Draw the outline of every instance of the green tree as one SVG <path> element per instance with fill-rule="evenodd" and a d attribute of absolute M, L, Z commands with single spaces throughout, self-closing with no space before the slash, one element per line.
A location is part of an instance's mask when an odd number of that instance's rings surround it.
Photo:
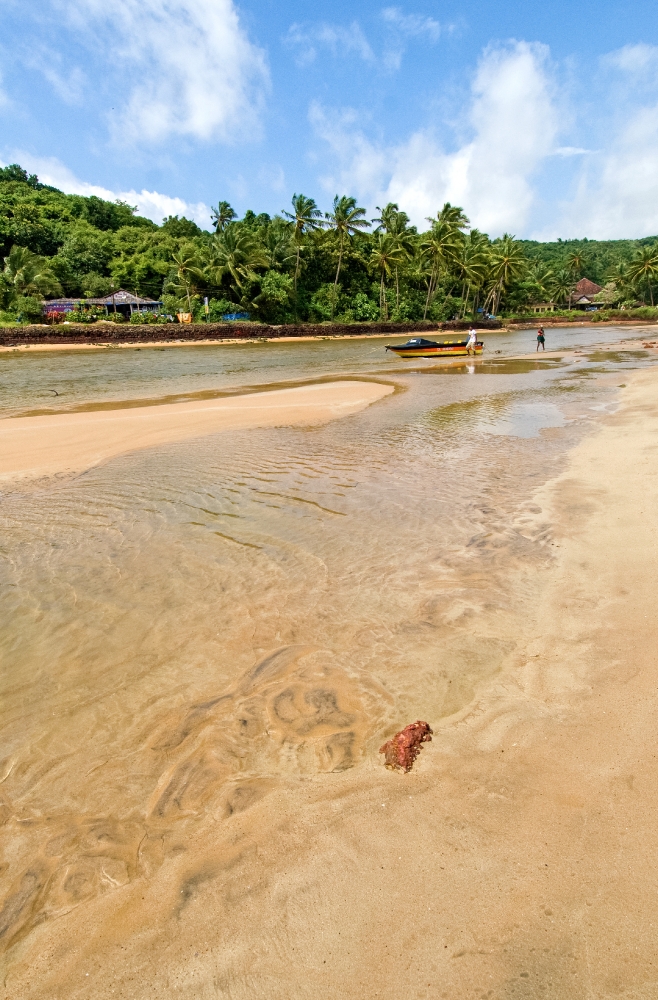
<path fill-rule="evenodd" d="M 491 285 L 485 308 L 490 304 L 495 315 L 498 311 L 502 296 L 513 281 L 520 280 L 526 272 L 527 263 L 523 249 L 513 236 L 505 233 L 502 238 L 494 242 L 491 247 L 490 260 Z"/>
<path fill-rule="evenodd" d="M 38 187 L 38 178 L 36 174 L 29 175 L 25 169 L 16 164 L 11 164 L 0 169 L 0 182 L 21 182 L 33 188 Z"/>
<path fill-rule="evenodd" d="M 534 287 L 534 301 L 544 301 L 552 296 L 553 290 L 554 270 L 541 261 L 536 261 L 528 266 L 527 275 L 528 280 Z"/>
<path fill-rule="evenodd" d="M 204 273 L 199 261 L 196 250 L 193 246 L 185 246 L 171 256 L 176 278 L 176 282 L 169 282 L 170 290 L 184 294 L 187 300 L 188 312 L 192 312 L 191 295 L 192 288 L 197 288 L 204 279 Z"/>
<path fill-rule="evenodd" d="M 464 241 L 463 227 L 466 223 L 460 221 L 465 218 L 461 210 L 446 203 L 436 219 L 428 218 L 432 229 L 422 237 L 420 243 L 421 265 L 426 278 L 427 292 L 423 319 L 425 317 L 436 293 L 441 275 L 458 266 L 459 258 Z"/>
<path fill-rule="evenodd" d="M 567 255 L 566 265 L 570 272 L 575 276 L 576 280 L 584 275 L 590 264 L 589 256 L 580 248 L 576 248 Z"/>
<path fill-rule="evenodd" d="M 205 274 L 210 284 L 220 287 L 226 277 L 240 303 L 244 297 L 246 285 L 257 279 L 257 270 L 267 270 L 269 266 L 268 255 L 255 230 L 237 223 L 228 227 L 220 234 L 213 237 L 209 248 Z"/>
<path fill-rule="evenodd" d="M 627 262 L 622 260 L 610 269 L 609 276 L 619 294 L 620 299 L 623 300 L 634 297 L 633 283 L 629 275 L 629 266 Z"/>
<path fill-rule="evenodd" d="M 380 232 L 376 236 L 376 241 L 370 256 L 370 265 L 371 269 L 379 272 L 380 278 L 380 289 L 379 293 L 380 315 L 382 319 L 387 319 L 388 313 L 386 294 L 386 278 L 391 276 L 393 269 L 397 268 L 405 260 L 405 252 L 397 236 L 393 234 Z"/>
<path fill-rule="evenodd" d="M 382 209 L 377 206 L 380 216 L 371 221 L 378 223 L 374 233 L 382 232 L 391 236 L 400 251 L 400 260 L 395 263 L 396 309 L 400 307 L 400 287 L 399 282 L 400 268 L 414 256 L 416 248 L 416 233 L 409 228 L 410 217 L 404 212 L 400 211 L 397 203 L 389 203 Z"/>
<path fill-rule="evenodd" d="M 57 295 L 61 293 L 61 287 L 47 259 L 32 252 L 26 248 L 15 245 L 4 260 L 4 269 L 3 274 L 5 286 L 10 290 L 9 298 L 21 296 L 38 296 Z"/>
<path fill-rule="evenodd" d="M 211 217 L 213 226 L 218 233 L 222 233 L 228 224 L 237 218 L 237 214 L 228 201 L 220 201 L 216 208 L 211 209 Z"/>
<path fill-rule="evenodd" d="M 630 281 L 639 286 L 644 284 L 648 287 L 651 305 L 654 306 L 653 289 L 653 284 L 658 275 L 658 244 L 651 244 L 640 249 L 628 266 L 627 273 Z"/>
<path fill-rule="evenodd" d="M 352 197 L 335 195 L 332 211 L 325 214 L 327 224 L 336 237 L 338 245 L 338 258 L 336 272 L 334 280 L 334 286 L 337 293 L 338 283 L 345 245 L 345 241 L 351 238 L 363 229 L 370 227 L 370 223 L 365 218 L 365 209 L 357 206 L 356 198 Z"/>
<path fill-rule="evenodd" d="M 165 233 L 177 239 L 183 239 L 190 240 L 202 235 L 202 230 L 195 222 L 184 217 L 172 216 L 170 215 L 164 219 L 161 228 L 161 232 Z"/>
<path fill-rule="evenodd" d="M 554 272 L 550 280 L 550 293 L 552 298 L 558 305 L 567 302 L 571 309 L 571 299 L 574 287 L 574 280 L 573 273 L 570 269 L 563 267 Z"/>
<path fill-rule="evenodd" d="M 306 235 L 321 228 L 325 224 L 322 220 L 322 213 L 317 207 L 315 200 L 302 194 L 294 194 L 292 198 L 293 214 L 283 210 L 283 215 L 293 223 L 293 239 L 296 249 L 296 260 L 294 278 L 294 287 L 295 297 L 297 294 L 297 285 L 300 267 L 300 258 L 302 246 Z"/>
<path fill-rule="evenodd" d="M 294 293 L 293 280 L 289 275 L 279 273 L 274 270 L 269 270 L 261 277 L 259 282 L 260 290 L 253 300 L 253 304 L 263 320 L 270 323 L 285 322 L 288 317 L 287 311 Z"/>
<path fill-rule="evenodd" d="M 466 314 L 471 293 L 473 289 L 473 313 L 477 307 L 477 296 L 487 280 L 489 268 L 489 252 L 490 246 L 488 238 L 477 230 L 473 230 L 463 240 L 456 263 L 456 269 L 462 284 L 461 296 L 462 300 L 462 317 Z"/>
<path fill-rule="evenodd" d="M 470 221 L 461 207 L 452 205 L 447 201 L 437 215 L 436 221 L 451 226 L 456 229 L 462 231 L 470 228 Z M 427 221 L 434 222 L 430 217 Z"/>

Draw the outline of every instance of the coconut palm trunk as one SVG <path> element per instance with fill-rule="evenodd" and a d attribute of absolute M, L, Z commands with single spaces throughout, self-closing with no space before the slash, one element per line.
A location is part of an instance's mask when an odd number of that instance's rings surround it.
<path fill-rule="evenodd" d="M 343 248 L 343 235 L 341 231 L 339 243 L 339 253 L 337 267 L 334 284 L 334 287 L 337 288 L 340 271 L 342 262 Z"/>
<path fill-rule="evenodd" d="M 428 289 L 427 293 L 423 319 L 426 319 L 429 306 L 431 302 L 433 294 L 434 275 L 435 269 L 433 266 L 428 285 Z"/>

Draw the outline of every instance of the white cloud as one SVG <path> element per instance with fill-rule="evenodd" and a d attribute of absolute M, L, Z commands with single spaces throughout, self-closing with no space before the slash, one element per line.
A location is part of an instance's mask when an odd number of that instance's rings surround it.
<path fill-rule="evenodd" d="M 374 62 L 375 56 L 359 24 L 355 21 L 347 27 L 325 23 L 310 25 L 292 24 L 284 40 L 285 44 L 297 50 L 297 65 L 305 65 L 314 61 L 317 55 L 317 47 L 321 46 L 329 49 L 334 56 L 345 56 L 355 54 L 365 61 Z"/>
<path fill-rule="evenodd" d="M 38 58 L 31 57 L 28 63 L 31 69 L 40 71 L 51 85 L 57 94 L 65 103 L 73 105 L 82 103 L 84 87 L 86 80 L 84 73 L 77 67 L 73 67 L 67 75 L 58 72 L 53 65 L 54 58 L 50 53 L 42 52 Z"/>
<path fill-rule="evenodd" d="M 585 148 L 572 146 L 562 146 L 560 147 L 556 147 L 553 151 L 553 155 L 561 157 L 571 157 L 594 153 L 593 150 Z"/>
<path fill-rule="evenodd" d="M 604 146 L 584 160 L 576 179 L 574 197 L 558 206 L 555 223 L 540 234 L 543 238 L 586 236 L 601 239 L 639 237 L 658 234 L 658 46 L 642 43 L 626 46 L 605 56 L 601 61 L 606 75 Z"/>
<path fill-rule="evenodd" d="M 588 163 L 580 177 L 575 198 L 563 207 L 557 226 L 542 234 L 548 237 L 558 234 L 565 237 L 585 235 L 591 238 L 606 239 L 638 237 L 658 234 L 658 105 L 641 108 L 630 115 L 628 121 L 612 138 L 611 147 Z"/>
<path fill-rule="evenodd" d="M 293 23 L 283 40 L 287 46 L 296 50 L 296 61 L 299 66 L 308 65 L 316 59 L 319 47 L 327 49 L 335 56 L 356 56 L 373 65 L 380 64 L 387 70 L 399 69 L 408 38 L 420 37 L 429 42 L 437 42 L 443 29 L 436 19 L 412 14 L 404 14 L 398 7 L 388 7 L 382 10 L 382 17 L 389 30 L 382 57 L 376 55 L 358 22 L 354 21 L 347 27 L 323 22 L 312 24 Z"/>
<path fill-rule="evenodd" d="M 41 182 L 58 188 L 66 193 L 87 196 L 94 195 L 105 200 L 112 201 L 120 200 L 137 207 L 137 212 L 159 224 L 168 215 L 184 216 L 206 229 L 210 228 L 210 208 L 202 202 L 191 203 L 179 198 L 144 189 L 139 192 L 133 189 L 120 191 L 116 191 L 78 179 L 71 170 L 54 157 L 46 158 L 34 157 L 22 151 L 16 151 L 12 157 L 12 162 L 18 162 L 26 169 L 37 174 Z"/>
<path fill-rule="evenodd" d="M 418 131 L 406 141 L 390 148 L 373 143 L 354 127 L 355 118 L 352 113 L 334 117 L 315 104 L 309 114 L 317 133 L 331 145 L 337 168 L 333 174 L 322 179 L 326 190 L 331 194 L 340 189 L 354 193 L 371 207 L 389 200 L 398 202 L 418 225 L 448 201 L 463 206 L 475 226 L 497 236 L 508 229 L 519 234 L 526 227 L 535 199 L 531 178 L 544 159 L 552 153 L 558 128 L 558 118 L 547 71 L 548 51 L 545 46 L 516 41 L 505 47 L 487 49 L 475 73 L 467 121 L 472 137 L 454 152 L 447 152 L 436 142 L 430 129 Z"/>
<path fill-rule="evenodd" d="M 406 45 L 406 41 L 411 38 L 421 38 L 425 41 L 434 43 L 438 41 L 443 30 L 441 24 L 433 18 L 412 14 L 404 14 L 399 7 L 387 7 L 382 10 L 382 17 L 390 30 L 390 36 L 384 53 L 383 60 L 385 67 L 390 70 L 396 70 L 400 68 Z M 452 30 L 452 26 L 448 26 L 447 31 Z"/>
<path fill-rule="evenodd" d="M 233 0 L 68 0 L 53 0 L 54 5 L 66 14 L 83 43 L 93 45 L 95 55 L 105 52 L 113 70 L 120 64 L 121 79 L 130 87 L 128 99 L 112 121 L 116 138 L 132 142 L 161 141 L 172 135 L 182 135 L 204 140 L 216 139 L 229 140 L 258 128 L 259 116 L 268 83 L 268 74 L 264 52 L 252 44 L 240 22 Z"/>
<path fill-rule="evenodd" d="M 629 44 L 609 54 L 604 59 L 604 63 L 630 74 L 634 75 L 644 73 L 648 70 L 655 70 L 658 66 L 658 47 L 645 43 Z"/>
<path fill-rule="evenodd" d="M 398 7 L 388 7 L 383 9 L 382 16 L 386 22 L 402 33 L 408 36 L 421 36 L 431 41 L 438 41 L 441 33 L 441 24 L 433 18 L 411 14 L 406 16 Z"/>

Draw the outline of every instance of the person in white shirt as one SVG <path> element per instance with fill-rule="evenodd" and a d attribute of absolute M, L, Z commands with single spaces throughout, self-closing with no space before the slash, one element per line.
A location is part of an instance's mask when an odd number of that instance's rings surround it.
<path fill-rule="evenodd" d="M 475 329 L 471 328 L 469 331 L 468 341 L 466 347 L 469 357 L 472 351 L 475 356 L 475 350 L 477 342 L 477 334 Z"/>

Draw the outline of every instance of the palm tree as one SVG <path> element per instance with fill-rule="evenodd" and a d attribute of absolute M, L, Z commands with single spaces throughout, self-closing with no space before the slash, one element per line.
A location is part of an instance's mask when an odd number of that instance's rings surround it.
<path fill-rule="evenodd" d="M 634 283 L 640 283 L 644 282 L 648 285 L 651 305 L 654 306 L 653 291 L 653 282 L 658 276 L 658 245 L 654 243 L 650 245 L 642 247 L 630 263 L 627 271 L 629 280 Z"/>
<path fill-rule="evenodd" d="M 317 207 L 315 200 L 306 196 L 294 194 L 292 198 L 293 214 L 284 210 L 283 215 L 294 223 L 294 232 L 293 237 L 296 247 L 296 263 L 294 281 L 295 297 L 297 293 L 297 284 L 300 267 L 300 260 L 301 248 L 304 237 L 307 233 L 321 228 L 325 224 L 322 220 L 322 213 Z"/>
<path fill-rule="evenodd" d="M 5 264 L 3 274 L 4 280 L 10 291 L 10 296 L 23 295 L 56 295 L 61 293 L 61 287 L 57 278 L 50 266 L 50 262 L 44 257 L 35 254 L 27 248 L 15 245 L 4 260 Z"/>
<path fill-rule="evenodd" d="M 352 197 L 335 195 L 332 212 L 325 213 L 326 223 L 337 236 L 339 249 L 337 267 L 334 283 L 334 304 L 336 298 L 338 282 L 342 262 L 345 240 L 351 238 L 362 229 L 370 227 L 370 222 L 365 219 L 365 209 L 357 206 L 356 199 Z M 332 320 L 333 318 L 334 307 L 332 303 Z"/>
<path fill-rule="evenodd" d="M 245 283 L 256 279 L 256 269 L 268 270 L 270 263 L 267 251 L 253 230 L 239 223 L 226 229 L 220 234 L 212 238 L 205 275 L 211 284 L 220 285 L 224 277 L 228 275 L 238 294 L 243 294 Z"/>
<path fill-rule="evenodd" d="M 285 270 L 288 264 L 296 259 L 296 247 L 291 237 L 291 228 L 289 223 L 279 216 L 275 216 L 267 226 L 260 232 L 259 236 L 263 250 L 267 257 L 269 269 Z"/>
<path fill-rule="evenodd" d="M 237 218 L 237 214 L 228 201 L 220 201 L 216 208 L 212 208 L 211 216 L 215 230 L 219 233 L 223 232 L 228 224 L 232 221 Z"/>
<path fill-rule="evenodd" d="M 613 267 L 609 273 L 609 277 L 614 284 L 621 297 L 625 299 L 630 294 L 632 297 L 633 289 L 633 284 L 629 276 L 629 266 L 627 262 L 622 260 Z"/>
<path fill-rule="evenodd" d="M 410 221 L 408 215 L 404 212 L 399 210 L 398 204 L 389 202 L 383 209 L 377 206 L 377 210 L 381 215 L 370 221 L 378 223 L 374 231 L 377 232 L 383 231 L 390 234 L 398 234 L 406 230 Z"/>
<path fill-rule="evenodd" d="M 427 317 L 427 312 L 436 292 L 441 272 L 457 264 L 464 240 L 464 235 L 454 219 L 442 217 L 440 212 L 436 220 L 428 219 L 432 224 L 432 228 L 422 239 L 420 243 L 421 259 L 426 263 L 427 293 L 423 319 Z"/>
<path fill-rule="evenodd" d="M 580 278 L 589 266 L 589 259 L 585 253 L 582 250 L 578 249 L 569 253 L 567 257 L 567 267 L 572 273 Z"/>
<path fill-rule="evenodd" d="M 178 284 L 174 286 L 177 291 L 184 291 L 188 305 L 188 311 L 192 312 L 190 289 L 195 285 L 195 281 L 203 281 L 204 275 L 194 246 L 182 246 L 177 253 L 172 254 L 172 260 L 176 273 Z"/>
<path fill-rule="evenodd" d="M 573 272 L 564 267 L 554 272 L 550 281 L 550 290 L 553 300 L 559 304 L 568 301 L 570 306 L 574 287 Z"/>
<path fill-rule="evenodd" d="M 457 271 L 462 281 L 462 299 L 463 303 L 462 316 L 466 315 L 471 289 L 474 289 L 474 309 L 475 313 L 477 294 L 486 281 L 489 267 L 489 239 L 477 230 L 473 230 L 464 240 L 457 261 Z"/>
<path fill-rule="evenodd" d="M 527 269 L 527 263 L 523 249 L 518 241 L 512 236 L 505 233 L 502 238 L 494 242 L 491 249 L 490 260 L 491 278 L 492 282 L 485 308 L 488 302 L 492 303 L 494 315 L 498 310 L 502 296 L 512 282 L 521 278 Z"/>
<path fill-rule="evenodd" d="M 378 223 L 375 232 L 384 232 L 393 238 L 401 252 L 400 261 L 395 263 L 396 303 L 396 307 L 399 308 L 399 267 L 414 255 L 416 248 L 415 232 L 409 229 L 409 216 L 404 212 L 399 210 L 397 203 L 389 203 L 382 209 L 376 206 L 381 215 L 371 221 Z"/>
<path fill-rule="evenodd" d="M 528 266 L 528 279 L 534 284 L 535 288 L 534 294 L 532 300 L 534 303 L 552 300 L 554 271 L 541 260 L 535 260 Z"/>
<path fill-rule="evenodd" d="M 397 268 L 405 259 L 405 251 L 401 245 L 398 237 L 394 234 L 379 232 L 370 258 L 370 268 L 380 272 L 380 314 L 382 319 L 387 319 L 386 282 L 386 278 L 391 276 L 393 266 Z"/>
<path fill-rule="evenodd" d="M 470 221 L 460 206 L 452 206 L 450 202 L 446 202 L 437 214 L 436 222 L 448 224 L 459 230 L 465 230 L 470 228 Z M 435 221 L 431 218 L 427 219 L 432 223 Z"/>

